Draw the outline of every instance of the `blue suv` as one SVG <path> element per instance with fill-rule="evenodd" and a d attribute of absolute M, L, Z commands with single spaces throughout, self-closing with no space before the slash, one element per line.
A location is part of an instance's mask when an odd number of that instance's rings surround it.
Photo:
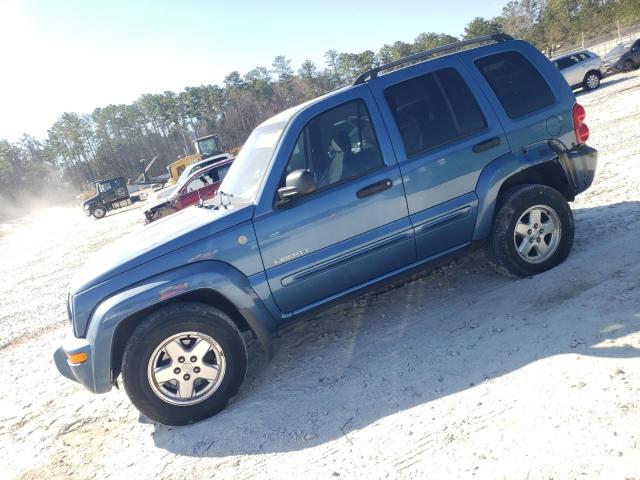
<path fill-rule="evenodd" d="M 130 399 L 143 414 L 163 424 L 180 425 L 200 420 L 220 412 L 244 380 L 248 359 L 243 332 L 251 332 L 271 354 L 273 337 L 282 326 L 368 288 L 477 245 L 484 245 L 489 261 L 502 273 L 523 278 L 551 269 L 566 259 L 573 243 L 574 223 L 568 202 L 592 184 L 598 152 L 585 145 L 589 132 L 584 122 L 585 113 L 557 68 L 530 44 L 504 35 L 494 35 L 445 46 L 375 68 L 360 75 L 353 84 L 283 112 L 259 125 L 249 137 L 224 180 L 214 202 L 186 209 L 100 251 L 74 278 L 67 304 L 72 331 L 54 355 L 59 372 L 96 393 L 108 392 L 119 376 Z"/>

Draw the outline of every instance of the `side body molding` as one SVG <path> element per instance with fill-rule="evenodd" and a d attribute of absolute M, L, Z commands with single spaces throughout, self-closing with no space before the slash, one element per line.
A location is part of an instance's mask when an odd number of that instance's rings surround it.
<path fill-rule="evenodd" d="M 216 261 L 201 261 L 169 271 L 142 281 L 102 301 L 96 308 L 90 321 L 86 336 L 89 343 L 95 349 L 92 353 L 92 364 L 95 393 L 107 392 L 111 387 L 112 380 L 111 363 L 114 346 L 114 339 L 117 328 L 125 319 L 138 312 L 191 292 L 209 290 L 221 295 L 234 305 L 252 330 L 270 357 L 272 353 L 272 339 L 277 330 L 277 323 L 254 291 L 244 275 L 227 263 Z"/>

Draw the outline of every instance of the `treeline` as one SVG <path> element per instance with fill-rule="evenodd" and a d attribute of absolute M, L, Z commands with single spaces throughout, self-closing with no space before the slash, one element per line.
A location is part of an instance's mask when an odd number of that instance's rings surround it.
<path fill-rule="evenodd" d="M 122 174 L 126 178 L 136 178 L 140 172 L 139 160 L 158 157 L 151 174 L 165 173 L 164 167 L 179 156 L 193 153 L 192 139 L 211 132 L 218 134 L 222 146 L 228 149 L 241 146 L 252 129 L 271 115 L 350 82 L 358 74 L 377 65 L 414 53 L 456 41 L 457 37 L 441 33 L 422 33 L 411 43 L 399 41 L 382 46 L 378 51 L 368 50 L 358 53 L 340 53 L 332 49 L 325 53 L 326 65 L 319 67 L 308 59 L 295 72 L 290 61 L 283 56 L 276 57 L 270 67 L 257 67 L 243 75 L 235 71 L 226 76 L 222 85 L 205 85 L 186 88 L 180 93 L 145 94 L 132 104 L 108 105 L 87 114 L 65 113 L 49 128 L 47 138 L 40 140 L 26 134 L 16 143 L 0 140 L 0 197 L 18 199 L 38 193 L 45 186 L 69 185 L 78 192 L 93 180 Z M 616 21 L 626 24 L 638 20 L 640 15 L 640 0 L 514 0 L 505 5 L 501 16 L 489 19 L 477 17 L 466 26 L 463 37 L 468 38 L 502 31 L 527 40 L 550 54 L 559 47 L 575 43 L 582 31 L 588 37 L 610 32 Z"/>

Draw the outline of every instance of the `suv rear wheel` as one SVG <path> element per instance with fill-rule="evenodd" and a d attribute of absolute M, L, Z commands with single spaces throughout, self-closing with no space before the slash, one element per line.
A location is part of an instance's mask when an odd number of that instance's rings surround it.
<path fill-rule="evenodd" d="M 145 415 L 155 421 L 169 425 L 185 425 L 213 416 L 224 408 L 227 402 L 238 390 L 245 376 L 247 367 L 247 352 L 243 337 L 235 324 L 224 312 L 204 304 L 194 303 L 182 303 L 166 307 L 154 312 L 137 327 L 126 346 L 122 363 L 122 374 L 124 387 L 133 404 Z"/>
<path fill-rule="evenodd" d="M 585 76 L 583 83 L 583 90 L 593 90 L 597 89 L 600 84 L 600 74 L 595 71 L 589 71 Z"/>
<path fill-rule="evenodd" d="M 493 225 L 486 247 L 487 255 L 491 264 L 501 273 L 518 277 L 525 277 L 537 274 L 555 267 L 566 259 L 572 247 L 574 232 L 574 224 L 571 210 L 565 198 L 556 190 L 543 185 L 522 185 L 510 189 L 500 195 Z"/>

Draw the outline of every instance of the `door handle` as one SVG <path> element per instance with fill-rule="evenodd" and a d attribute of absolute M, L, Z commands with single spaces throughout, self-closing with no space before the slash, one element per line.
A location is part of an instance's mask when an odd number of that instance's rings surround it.
<path fill-rule="evenodd" d="M 361 189 L 356 192 L 356 196 L 359 198 L 364 198 L 371 195 L 384 191 L 392 187 L 392 181 L 389 179 L 385 179 L 365 187 Z"/>
<path fill-rule="evenodd" d="M 480 153 L 495 147 L 499 145 L 501 142 L 499 137 L 494 137 L 476 144 L 472 148 L 473 153 Z"/>

